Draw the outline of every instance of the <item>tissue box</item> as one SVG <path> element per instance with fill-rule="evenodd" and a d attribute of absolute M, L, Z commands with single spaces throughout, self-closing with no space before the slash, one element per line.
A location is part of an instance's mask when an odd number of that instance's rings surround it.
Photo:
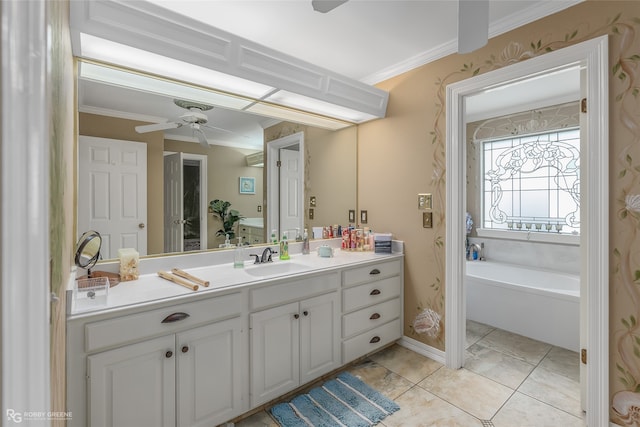
<path fill-rule="evenodd" d="M 374 253 L 392 253 L 392 233 L 374 233 Z"/>
<path fill-rule="evenodd" d="M 139 264 L 139 253 L 135 249 L 131 248 L 122 248 L 118 250 L 118 255 L 120 262 L 120 281 L 126 281 L 137 280 L 139 277 L 138 262 Z"/>

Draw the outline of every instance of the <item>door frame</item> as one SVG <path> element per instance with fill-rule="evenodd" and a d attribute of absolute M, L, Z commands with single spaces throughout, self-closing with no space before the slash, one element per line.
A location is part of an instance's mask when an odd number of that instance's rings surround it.
<path fill-rule="evenodd" d="M 304 183 L 305 170 L 304 157 L 305 150 L 304 141 L 304 132 L 300 132 L 271 141 L 267 142 L 267 159 L 266 163 L 267 171 L 267 218 L 268 228 L 264 231 L 269 238 L 271 230 L 276 230 L 276 236 L 280 236 L 280 220 L 279 209 L 280 203 L 279 188 L 280 176 L 277 164 L 279 160 L 279 150 L 297 144 L 299 148 L 300 182 Z M 302 214 L 302 223 L 300 229 L 304 228 L 304 189 L 302 189 L 302 196 L 299 201 L 300 205 L 299 210 Z"/>
<path fill-rule="evenodd" d="M 464 215 L 466 203 L 466 147 L 459 141 L 465 141 L 464 98 L 487 88 L 518 80 L 559 67 L 580 63 L 587 69 L 586 87 L 588 95 L 588 149 L 581 154 L 582 177 L 581 181 L 589 196 L 581 214 L 582 226 L 589 230 L 580 240 L 586 254 L 581 260 L 581 280 L 586 280 L 587 296 L 588 312 L 587 330 L 588 344 L 586 425 L 608 425 L 609 379 L 609 252 L 608 203 L 600 203 L 609 199 L 608 148 L 608 37 L 603 36 L 467 79 L 447 86 L 446 111 L 446 272 L 445 276 L 447 325 L 445 333 L 446 344 L 445 359 L 447 368 L 457 369 L 463 367 L 465 355 L 466 308 L 464 247 L 465 233 Z"/>
<path fill-rule="evenodd" d="M 208 246 L 208 216 L 207 218 L 208 210 L 208 172 L 207 161 L 208 157 L 207 155 L 188 153 L 183 153 L 183 163 L 182 167 L 184 168 L 184 160 L 194 160 L 200 162 L 200 242 L 200 250 L 206 250 Z M 183 244 L 183 252 L 184 250 L 184 242 Z"/>

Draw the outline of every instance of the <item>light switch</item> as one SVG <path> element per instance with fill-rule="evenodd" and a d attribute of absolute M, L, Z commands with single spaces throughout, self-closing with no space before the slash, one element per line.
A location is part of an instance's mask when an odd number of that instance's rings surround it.
<path fill-rule="evenodd" d="M 434 214 L 431 212 L 423 212 L 423 228 L 433 228 L 432 215 Z"/>
<path fill-rule="evenodd" d="M 431 210 L 432 208 L 432 194 L 428 193 L 422 193 L 418 194 L 418 209 L 421 210 Z"/>
<path fill-rule="evenodd" d="M 314 210 L 315 209 L 311 208 L 309 210 L 309 219 L 312 220 L 314 219 Z"/>

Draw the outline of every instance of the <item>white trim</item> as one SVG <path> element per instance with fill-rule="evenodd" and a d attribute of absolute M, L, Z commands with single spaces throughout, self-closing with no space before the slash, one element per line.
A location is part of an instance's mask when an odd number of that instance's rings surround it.
<path fill-rule="evenodd" d="M 169 119 L 157 116 L 122 111 L 92 106 L 83 105 L 79 105 L 77 110 L 81 113 L 85 113 L 130 120 L 154 123 L 165 123 Z"/>
<path fill-rule="evenodd" d="M 398 342 L 399 345 L 431 359 L 435 361 L 440 363 L 445 364 L 445 352 L 406 336 L 403 336 Z"/>
<path fill-rule="evenodd" d="M 580 3 L 585 0 L 570 0 L 566 1 L 553 1 L 537 2 L 533 5 L 490 24 L 489 29 L 489 38 L 500 35 L 534 21 L 556 13 Z M 360 79 L 364 83 L 374 85 L 446 56 L 457 52 L 457 39 L 449 41 L 388 67 Z"/>
<path fill-rule="evenodd" d="M 459 368 L 464 364 L 465 348 L 464 344 L 466 308 L 464 281 L 465 270 L 464 257 L 464 215 L 466 204 L 466 182 L 465 177 L 466 163 L 464 146 L 459 141 L 466 141 L 464 121 L 457 118 L 464 116 L 464 97 L 476 93 L 486 87 L 515 81 L 556 68 L 578 63 L 584 64 L 587 71 L 588 117 L 588 139 L 589 149 L 583 155 L 583 163 L 589 172 L 583 180 L 588 189 L 588 198 L 581 208 L 589 221 L 588 232 L 583 232 L 581 244 L 585 247 L 587 255 L 582 261 L 587 267 L 587 274 L 581 279 L 587 281 L 588 321 L 588 350 L 589 354 L 587 394 L 587 426 L 607 425 L 609 416 L 609 337 L 609 301 L 608 204 L 600 201 L 609 199 L 608 150 L 608 40 L 606 35 L 594 39 L 452 84 L 447 87 L 446 112 L 446 157 L 447 161 L 446 180 L 446 302 L 447 324 L 446 333 L 446 363 L 449 368 Z"/>
<path fill-rule="evenodd" d="M 268 227 L 265 231 L 269 237 L 272 230 L 276 230 L 276 237 L 278 241 L 281 234 L 279 216 L 279 208 L 280 204 L 279 195 L 279 190 L 280 186 L 279 181 L 280 177 L 279 170 L 277 163 L 279 159 L 279 149 L 298 144 L 301 168 L 300 175 L 304 180 L 304 155 L 305 151 L 304 142 L 304 132 L 297 132 L 297 133 L 268 142 L 265 163 L 267 170 L 267 217 Z M 300 211 L 303 215 L 300 229 L 304 228 L 304 192 L 300 198 Z M 278 211 L 278 215 L 274 214 Z"/>
<path fill-rule="evenodd" d="M 46 2 L 10 2 L 2 2 L 0 9 L 2 24 L 2 64 L 1 79 L 2 113 L 1 171 L 2 177 L 1 231 L 2 241 L 1 259 L 2 363 L 2 417 L 6 417 L 8 408 L 17 411 L 49 411 L 51 406 L 50 393 L 50 341 L 49 318 L 50 314 L 49 239 L 49 108 L 48 85 L 51 77 L 47 65 L 51 54 L 47 42 Z M 26 421 L 30 425 L 37 423 Z"/>
<path fill-rule="evenodd" d="M 476 231 L 478 237 L 484 237 L 508 240 L 525 241 L 539 242 L 561 244 L 575 246 L 579 246 L 581 237 L 578 235 L 574 235 L 553 233 L 542 231 L 526 231 L 508 230 L 494 229 L 478 228 Z"/>

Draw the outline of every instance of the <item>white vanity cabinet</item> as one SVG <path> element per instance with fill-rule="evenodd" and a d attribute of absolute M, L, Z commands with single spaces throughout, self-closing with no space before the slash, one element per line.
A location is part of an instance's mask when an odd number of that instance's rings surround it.
<path fill-rule="evenodd" d="M 340 366 L 339 313 L 339 275 L 334 272 L 256 289 L 251 292 L 252 307 L 256 309 L 273 304 L 279 305 L 263 310 L 250 313 L 251 406 L 254 407 L 267 402 Z M 322 295 L 304 298 L 317 293 Z"/>
<path fill-rule="evenodd" d="M 79 365 L 86 361 L 86 393 L 78 375 L 70 373 L 68 399 L 85 399 L 86 414 L 75 408 L 69 426 L 106 426 L 111 427 L 206 426 L 217 425 L 242 413 L 248 409 L 246 386 L 247 343 L 245 322 L 240 313 L 246 312 L 246 298 L 241 292 L 123 316 L 107 318 L 93 322 L 73 324 L 71 329 L 70 346 L 83 346 L 83 357 L 76 358 Z M 83 335 L 85 339 L 75 340 Z M 78 371 L 82 366 L 74 366 Z"/>
<path fill-rule="evenodd" d="M 342 276 L 342 363 L 345 364 L 357 358 L 370 353 L 402 337 L 402 296 L 403 276 L 402 259 L 396 259 L 343 270 Z"/>

